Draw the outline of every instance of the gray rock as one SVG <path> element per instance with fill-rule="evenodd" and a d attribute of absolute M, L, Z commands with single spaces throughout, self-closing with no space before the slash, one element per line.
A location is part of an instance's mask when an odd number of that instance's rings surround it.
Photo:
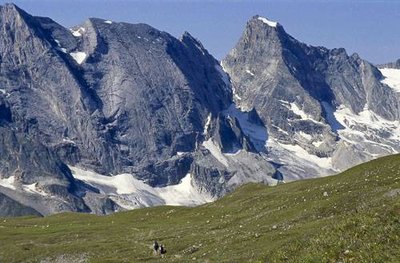
<path fill-rule="evenodd" d="M 25 216 L 30 215 L 41 216 L 41 214 L 35 210 L 29 207 L 23 205 L 19 203 L 5 195 L 1 193 L 0 194 L 0 217 L 10 217 Z"/>
<path fill-rule="evenodd" d="M 400 118 L 399 96 L 389 87 L 381 82 L 383 76 L 377 68 L 355 54 L 349 56 L 343 48 L 331 49 L 310 46 L 298 41 L 285 32 L 284 28 L 278 23 L 276 28 L 265 23 L 256 15 L 248 22 L 245 30 L 238 43 L 222 62 L 224 68 L 231 78 L 237 105 L 245 109 L 255 109 L 267 126 L 272 140 L 290 146 L 299 146 L 312 156 L 332 158 L 332 171 L 316 171 L 310 168 L 300 170 L 285 170 L 284 176 L 295 178 L 306 176 L 330 173 L 345 169 L 351 166 L 378 156 L 396 152 L 397 148 L 389 138 L 393 134 L 383 129 L 372 129 L 367 125 L 354 123 L 351 128 L 365 134 L 370 142 L 364 142 L 364 138 L 357 138 L 361 146 L 341 144 L 342 137 L 341 133 L 346 127 L 339 122 L 333 113 L 340 107 L 348 108 L 355 116 L 366 109 L 387 122 L 396 121 Z M 276 162 L 279 157 L 274 153 L 268 157 Z M 389 148 L 396 149 L 388 152 Z M 296 166 L 293 162 L 290 166 Z"/>
<path fill-rule="evenodd" d="M 122 208 L 90 185 L 74 179 L 67 165 L 77 166 L 106 175 L 125 173 L 131 173 L 152 186 L 160 187 L 177 183 L 189 173 L 203 190 L 217 197 L 234 188 L 225 184 L 215 186 L 212 177 L 213 171 L 197 165 L 204 162 L 201 145 L 208 135 L 203 134 L 209 116 L 220 116 L 212 122 L 215 129 L 210 133 L 225 154 L 240 149 L 256 152 L 250 140 L 243 132 L 237 120 L 227 118 L 220 113 L 232 104 L 232 92 L 227 79 L 218 62 L 207 51 L 197 39 L 185 32 L 179 40 L 146 24 L 109 23 L 102 19 L 92 18 L 69 30 L 59 25 L 49 18 L 33 17 L 14 5 L 8 4 L 0 8 L 0 26 L 5 33 L 0 35 L 0 89 L 0 101 L 1 149 L 0 178 L 16 177 L 17 190 L 6 189 L 8 196 L 17 202 L 29 206 L 43 214 L 65 211 L 81 211 L 97 213 L 108 213 Z M 274 170 L 266 160 L 256 157 L 245 156 L 242 162 L 259 163 L 270 170 L 262 172 L 270 177 Z M 222 167 L 220 172 L 230 179 L 235 172 L 245 176 L 238 165 L 233 168 Z M 26 191 L 27 184 L 31 186 L 41 194 L 33 194 Z M 261 123 L 253 112 L 253 122 Z M 44 195 L 54 196 L 53 200 Z"/>
<path fill-rule="evenodd" d="M 348 56 L 344 49 L 331 49 L 308 46 L 288 35 L 279 23 L 275 28 L 264 23 L 257 16 L 250 20 L 239 42 L 222 63 L 229 77 L 198 40 L 185 31 L 179 40 L 146 24 L 118 23 L 92 18 L 71 29 L 66 29 L 49 18 L 31 16 L 13 4 L 0 7 L 0 128 L 0 179 L 7 183 L 0 187 L 1 203 L 7 215 L 32 214 L 38 213 L 44 215 L 66 211 L 75 211 L 105 214 L 131 207 L 142 207 L 141 196 L 132 193 L 108 195 L 87 182 L 75 179 L 68 166 L 74 166 L 107 176 L 128 173 L 153 187 L 161 187 L 177 184 L 187 175 L 191 174 L 191 185 L 207 196 L 219 197 L 247 182 L 260 182 L 268 184 L 283 180 L 298 179 L 332 173 L 368 159 L 400 150 L 400 144 L 393 136 L 391 128 L 370 127 L 367 123 L 341 123 L 336 118 L 335 111 L 346 106 L 355 116 L 368 108 L 375 117 L 391 123 L 399 119 L 399 96 L 389 86 L 382 84 L 383 76 L 377 68 L 355 54 Z M 147 191 L 146 203 L 156 205 L 166 203 L 161 197 Z M 359 145 L 349 145 L 344 142 L 343 131 L 351 126 L 352 132 L 345 140 L 360 141 Z M 312 157 L 312 161 L 297 156 L 305 153 Z M 332 162 L 329 167 L 321 165 L 327 158 Z"/>

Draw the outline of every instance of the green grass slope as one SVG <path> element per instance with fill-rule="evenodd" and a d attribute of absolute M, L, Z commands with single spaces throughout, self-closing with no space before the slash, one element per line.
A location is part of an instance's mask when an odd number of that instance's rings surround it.
<path fill-rule="evenodd" d="M 195 208 L 173 207 L 158 207 L 113 214 L 109 216 L 101 216 L 68 213 L 41 218 L 0 219 L 0 262 L 190 262 L 194 261 L 203 262 L 400 262 L 400 154 L 375 160 L 353 168 L 336 176 L 294 182 L 271 187 L 253 184 L 243 186 L 233 193 L 214 203 Z M 151 246 L 154 239 L 166 245 L 167 252 L 166 257 L 162 259 L 152 255 Z"/>

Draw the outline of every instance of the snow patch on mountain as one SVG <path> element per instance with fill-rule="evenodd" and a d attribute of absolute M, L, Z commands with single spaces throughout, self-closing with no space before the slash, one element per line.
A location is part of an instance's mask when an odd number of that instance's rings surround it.
<path fill-rule="evenodd" d="M 204 127 L 203 134 L 203 135 L 207 135 L 209 127 L 211 123 L 211 112 L 207 117 L 206 123 Z"/>
<path fill-rule="evenodd" d="M 318 148 L 322 143 L 323 145 L 323 141 L 313 141 L 312 144 L 316 147 Z"/>
<path fill-rule="evenodd" d="M 302 131 L 298 132 L 297 134 L 303 138 L 304 138 L 309 141 L 312 140 L 312 135 L 306 133 Z"/>
<path fill-rule="evenodd" d="M 285 175 L 283 179 L 286 181 L 290 181 L 314 177 L 317 176 L 327 176 L 335 173 L 337 171 L 332 166 L 332 158 L 330 157 L 322 158 L 308 152 L 300 146 L 298 145 L 285 144 L 280 142 L 275 138 L 271 138 L 268 142 L 268 153 L 265 159 L 279 164 L 278 171 Z"/>
<path fill-rule="evenodd" d="M 275 125 L 272 125 L 272 127 L 276 128 L 279 132 L 284 134 L 289 135 L 289 133 L 281 128 Z"/>
<path fill-rule="evenodd" d="M 216 145 L 212 139 L 213 138 L 207 139 L 209 140 L 204 141 L 202 145 L 217 159 L 220 163 L 227 167 L 228 167 L 228 161 L 222 152 L 220 148 Z"/>
<path fill-rule="evenodd" d="M 242 100 L 242 99 L 237 93 L 235 88 L 233 87 L 232 86 L 232 91 L 234 98 L 236 98 L 238 100 Z"/>
<path fill-rule="evenodd" d="M 387 85 L 397 92 L 400 92 L 400 69 L 390 68 L 381 68 L 383 69 L 379 69 L 384 77 L 385 77 L 381 82 Z"/>
<path fill-rule="evenodd" d="M 271 27 L 272 27 L 276 28 L 277 24 L 278 23 L 273 21 L 266 19 L 268 18 L 262 17 L 258 17 L 258 20 L 260 20 L 264 23 Z"/>
<path fill-rule="evenodd" d="M 12 176 L 8 178 L 4 178 L 0 179 L 0 186 L 8 188 L 12 190 L 20 191 L 21 192 L 25 192 L 33 194 L 38 194 L 42 196 L 48 196 L 48 194 L 42 190 L 37 187 L 38 186 L 37 183 L 29 184 L 30 185 L 22 184 L 17 184 L 15 178 L 15 176 Z"/>
<path fill-rule="evenodd" d="M 112 21 L 108 20 L 105 20 L 104 23 L 108 24 L 112 24 Z"/>
<path fill-rule="evenodd" d="M 247 69 L 246 68 L 246 73 L 251 74 L 249 75 L 254 76 L 255 74 L 249 70 Z"/>
<path fill-rule="evenodd" d="M 400 121 L 389 121 L 378 115 L 367 107 L 357 114 L 353 112 L 350 108 L 344 105 L 340 105 L 336 109 L 327 102 L 322 102 L 321 104 L 324 110 L 324 116 L 331 128 L 338 136 L 337 149 L 328 157 L 319 157 L 309 149 L 303 143 L 306 143 L 317 147 L 321 146 L 325 141 L 320 138 L 302 131 L 296 132 L 294 139 L 304 142 L 301 144 L 292 144 L 285 142 L 273 137 L 268 140 L 266 158 L 275 163 L 279 163 L 279 170 L 284 176 L 285 181 L 297 180 L 317 176 L 321 176 L 333 174 L 344 168 L 341 166 L 336 166 L 337 159 L 343 151 L 362 151 L 361 160 L 366 160 L 373 159 L 379 156 L 396 153 L 400 151 Z M 315 122 L 303 111 L 295 103 L 280 102 L 290 109 L 297 115 L 304 119 Z"/>
<path fill-rule="evenodd" d="M 275 144 L 279 147 L 284 149 L 292 153 L 298 157 L 299 158 L 307 161 L 313 163 L 321 168 L 328 169 L 332 169 L 332 160 L 329 156 L 329 158 L 322 158 L 315 155 L 309 153 L 299 145 L 283 144 L 284 143 L 275 142 Z"/>
<path fill-rule="evenodd" d="M 11 176 L 7 178 L 0 178 L 0 186 L 1 186 L 14 190 L 16 190 L 16 188 L 14 184 L 15 182 L 15 176 Z"/>
<path fill-rule="evenodd" d="M 263 151 L 265 146 L 268 139 L 268 132 L 266 127 L 256 124 L 249 122 L 249 113 L 241 111 L 233 102 L 228 109 L 223 112 L 224 115 L 235 118 L 239 121 L 240 126 L 242 129 L 244 134 L 248 136 L 258 151 Z"/>
<path fill-rule="evenodd" d="M 131 174 L 120 174 L 113 176 L 107 176 L 77 167 L 69 166 L 75 179 L 80 180 L 99 190 L 101 194 L 108 196 L 119 205 L 126 209 L 131 209 L 159 205 L 193 206 L 215 201 L 212 197 L 206 193 L 200 193 L 193 184 L 192 176 L 188 174 L 183 178 L 179 184 L 162 187 L 156 187 L 154 188 L 142 181 L 137 179 Z"/>
<path fill-rule="evenodd" d="M 309 119 L 313 120 L 311 119 L 313 118 L 310 118 L 308 114 L 298 107 L 296 103 L 292 103 L 288 104 L 290 105 L 290 110 L 297 115 L 301 117 L 301 119 L 306 120 L 311 120 Z"/>
<path fill-rule="evenodd" d="M 87 54 L 83 52 L 77 51 L 75 52 L 70 53 L 70 55 L 78 64 L 82 64 L 86 58 L 87 56 Z"/>
<path fill-rule="evenodd" d="M 53 40 L 55 41 L 57 45 L 57 49 L 64 53 L 68 53 L 67 52 L 66 48 L 62 47 L 59 40 L 55 39 Z"/>
<path fill-rule="evenodd" d="M 314 122 L 317 122 L 308 114 L 304 111 L 294 102 L 290 102 L 283 100 L 278 100 L 281 104 L 290 110 L 295 114 L 299 116 L 303 120 L 310 120 Z"/>
<path fill-rule="evenodd" d="M 338 135 L 339 139 L 337 147 L 338 147 L 332 155 L 328 157 L 319 157 L 302 144 L 292 144 L 280 141 L 276 138 L 269 138 L 268 143 L 268 159 L 281 165 L 279 169 L 285 176 L 285 180 L 288 181 L 311 177 L 317 175 L 329 175 L 339 171 L 335 164 L 335 160 L 342 151 L 353 151 L 350 149 L 361 149 L 366 159 L 372 159 L 384 155 L 395 153 L 400 151 L 400 121 L 388 121 L 375 113 L 367 107 L 357 114 L 353 112 L 350 108 L 343 105 L 338 106 L 336 109 L 327 102 L 321 102 L 324 112 L 324 116 L 327 122 L 331 127 L 332 131 Z M 318 147 L 322 145 L 325 141 L 303 131 L 295 132 L 295 138 L 305 143 Z M 304 120 L 316 122 L 295 103 L 288 103 L 285 101 L 281 101 L 282 104 Z M 310 174 L 305 174 L 305 171 Z"/>
<path fill-rule="evenodd" d="M 386 145 L 390 146 L 391 145 L 400 143 L 400 121 L 389 121 L 376 114 L 370 109 L 366 108 L 361 112 L 357 114 L 353 113 L 350 109 L 342 105 L 334 113 L 336 119 L 346 128 L 339 131 L 340 137 L 355 144 L 359 143 L 361 137 L 362 141 L 367 141 L 373 144 Z M 393 153 L 399 150 L 393 149 Z"/>
<path fill-rule="evenodd" d="M 322 101 L 321 104 L 324 110 L 325 114 L 325 118 L 329 125 L 330 125 L 333 132 L 338 132 L 336 131 L 346 128 L 336 119 L 335 114 L 335 109 L 327 102 Z"/>
<path fill-rule="evenodd" d="M 26 185 L 22 185 L 23 190 L 27 192 L 33 193 L 34 194 L 38 194 L 44 196 L 48 196 L 48 194 L 37 187 L 37 183 L 32 183 L 34 184 Z"/>
<path fill-rule="evenodd" d="M 73 36 L 77 37 L 81 37 L 84 32 L 86 31 L 85 28 L 81 27 L 76 30 L 71 29 L 71 32 Z"/>
<path fill-rule="evenodd" d="M 63 138 L 62 140 L 64 143 L 76 145 L 76 143 L 72 140 L 68 138 Z"/>

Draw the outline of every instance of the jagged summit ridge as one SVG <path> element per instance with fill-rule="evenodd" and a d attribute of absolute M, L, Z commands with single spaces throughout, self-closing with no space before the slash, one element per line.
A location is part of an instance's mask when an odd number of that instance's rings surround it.
<path fill-rule="evenodd" d="M 247 131 L 234 117 L 223 112 L 233 104 L 229 80 L 219 65 L 198 40 L 185 32 L 180 41 L 166 33 L 144 24 L 119 23 L 101 19 L 92 18 L 71 29 L 67 29 L 48 18 L 25 15 L 27 23 L 14 23 L 18 15 L 12 14 L 0 20 L 0 27 L 10 26 L 9 34 L 0 34 L 0 41 L 4 43 L 1 50 L 0 109 L 5 109 L 6 114 L 0 116 L 1 132 L 21 139 L 12 145 L 0 140 L 2 152 L 1 158 L 0 191 L 16 202 L 7 203 L 32 208 L 35 213 L 48 214 L 64 211 L 80 211 L 104 214 L 129 208 L 168 203 L 158 196 L 158 191 L 148 191 L 149 187 L 164 188 L 173 184 L 169 189 L 179 195 L 190 194 L 199 200 L 185 200 L 188 205 L 211 200 L 224 194 L 243 182 L 273 182 L 274 167 L 255 152 Z M 23 151 L 11 160 L 7 159 L 20 144 L 34 155 L 39 151 L 49 152 L 46 161 L 36 161 L 35 170 Z M 121 192 L 109 191 L 116 183 L 130 183 L 135 191 Z M 13 35 L 19 37 L 15 43 Z"/>
<path fill-rule="evenodd" d="M 34 17 L 11 5 L 8 10 L 1 8 L 0 28 L 4 29 L 0 35 L 0 139 L 0 193 L 7 204 L 19 208 L 7 210 L 46 215 L 63 211 L 78 211 L 105 214 L 116 211 L 154 205 L 171 204 L 192 205 L 214 200 L 244 183 L 251 182 L 273 183 L 334 173 L 369 159 L 399 151 L 400 139 L 399 124 L 399 95 L 396 79 L 383 68 L 378 69 L 355 54 L 349 56 L 344 49 L 330 49 L 306 45 L 290 36 L 280 24 L 256 16 L 250 19 L 239 42 L 220 64 L 195 37 L 186 32 L 179 39 L 145 24 L 132 24 L 92 18 L 68 30 L 49 18 Z"/>
<path fill-rule="evenodd" d="M 234 100 L 243 109 L 255 108 L 268 128 L 270 139 L 267 143 L 269 151 L 268 159 L 278 160 L 281 172 L 288 179 L 302 177 L 308 174 L 328 174 L 378 156 L 398 152 L 398 132 L 396 124 L 399 120 L 399 96 L 393 88 L 386 84 L 381 71 L 355 54 L 349 56 L 343 48 L 329 50 L 323 47 L 313 47 L 300 42 L 285 32 L 281 26 L 273 30 L 267 26 L 261 27 L 254 18 L 249 21 L 241 38 L 235 47 L 221 63 L 232 80 L 232 88 L 235 92 Z M 384 129 L 387 135 L 381 134 Z M 286 155 L 291 157 L 281 158 Z"/>

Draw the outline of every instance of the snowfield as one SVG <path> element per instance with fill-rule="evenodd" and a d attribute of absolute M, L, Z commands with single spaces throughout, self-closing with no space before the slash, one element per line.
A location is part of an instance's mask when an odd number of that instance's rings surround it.
<path fill-rule="evenodd" d="M 38 194 L 44 196 L 48 196 L 48 194 L 41 190 L 37 188 L 37 183 L 32 183 L 34 184 L 27 185 L 23 185 L 22 187 L 24 191 L 29 192 L 34 194 Z"/>
<path fill-rule="evenodd" d="M 75 52 L 70 53 L 70 55 L 78 64 L 82 64 L 85 59 L 86 59 L 87 55 L 86 53 L 77 51 Z"/>
<path fill-rule="evenodd" d="M 237 119 L 242 129 L 244 134 L 248 136 L 257 150 L 262 152 L 265 148 L 265 145 L 268 139 L 268 135 L 267 128 L 250 122 L 249 119 L 248 112 L 243 111 L 239 108 L 233 102 L 228 109 L 223 112 L 224 115 L 233 118 Z"/>
<path fill-rule="evenodd" d="M 77 167 L 69 166 L 73 174 L 74 178 L 84 182 L 99 190 L 101 194 L 107 195 L 120 206 L 126 209 L 131 209 L 159 205 L 193 206 L 211 202 L 215 200 L 206 193 L 200 193 L 195 187 L 192 182 L 192 177 L 189 173 L 183 178 L 179 184 L 162 187 L 156 187 L 154 188 L 142 181 L 137 179 L 131 174 L 121 174 L 113 176 L 107 176 L 103 175 Z"/>
<path fill-rule="evenodd" d="M 19 183 L 15 180 L 15 176 L 11 176 L 8 178 L 0 178 L 0 186 L 2 187 L 9 188 L 9 189 L 21 192 L 25 192 L 31 194 L 39 195 L 44 196 L 48 196 L 48 194 L 39 188 L 38 187 L 38 183 L 36 182 L 28 185 Z"/>
<path fill-rule="evenodd" d="M 267 19 L 267 18 L 262 17 L 258 17 L 258 20 L 260 20 L 264 23 L 271 27 L 275 27 L 277 26 L 277 22 L 272 21 Z"/>
<path fill-rule="evenodd" d="M 80 28 L 76 30 L 72 30 L 71 28 L 71 31 L 72 35 L 76 37 L 81 37 L 84 32 L 86 31 L 85 28 L 81 27 Z"/>
<path fill-rule="evenodd" d="M 384 77 L 385 77 L 381 82 L 387 85 L 397 92 L 400 92 L 400 69 L 386 68 L 382 68 L 384 69 L 379 69 Z"/>
<path fill-rule="evenodd" d="M 14 184 L 15 178 L 14 176 L 10 176 L 9 178 L 0 178 L 0 186 L 8 188 L 14 190 L 16 190 L 16 188 Z"/>
<path fill-rule="evenodd" d="M 219 147 L 215 144 L 211 138 L 206 141 L 203 142 L 203 146 L 222 164 L 226 167 L 228 167 L 228 161 L 226 157 L 224 155 Z"/>

